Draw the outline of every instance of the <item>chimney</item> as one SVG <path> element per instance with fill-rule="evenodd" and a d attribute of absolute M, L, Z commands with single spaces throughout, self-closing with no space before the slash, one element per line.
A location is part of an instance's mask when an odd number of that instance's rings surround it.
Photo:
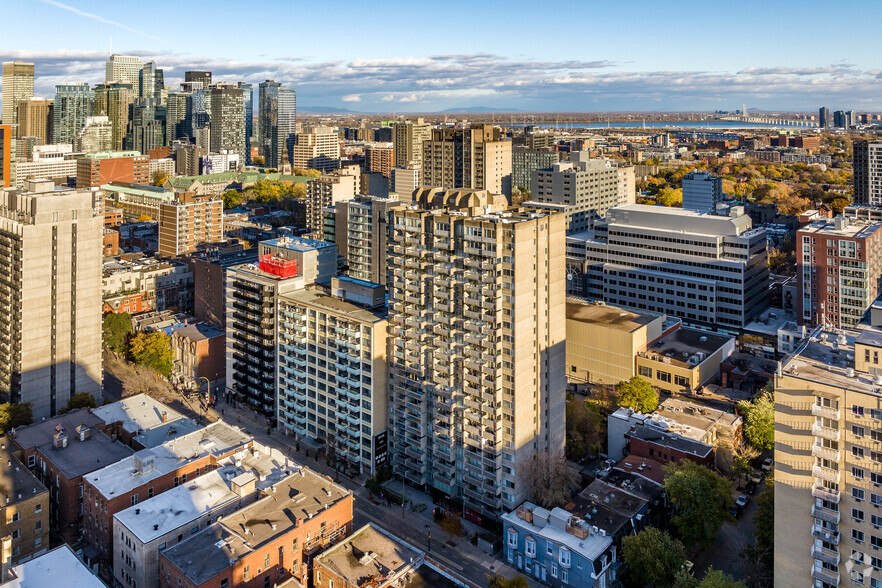
<path fill-rule="evenodd" d="M 75 430 L 77 435 L 78 440 L 82 442 L 90 438 L 90 427 L 84 424 L 80 424 L 82 425 L 77 426 Z"/>
<path fill-rule="evenodd" d="M 161 414 L 161 419 L 163 423 L 167 423 L 168 421 L 168 416 L 167 411 L 162 411 Z"/>
<path fill-rule="evenodd" d="M 68 440 L 67 434 L 62 431 L 58 431 L 53 437 L 53 446 L 56 448 L 66 448 Z"/>

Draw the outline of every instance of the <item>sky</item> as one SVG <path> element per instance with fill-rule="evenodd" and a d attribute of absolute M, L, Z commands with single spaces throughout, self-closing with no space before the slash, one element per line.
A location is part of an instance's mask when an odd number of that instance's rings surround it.
<path fill-rule="evenodd" d="M 725 2 L 682 0 L 678 2 L 589 0 L 548 2 L 516 0 L 447 0 L 443 2 L 363 1 L 307 2 L 287 0 L 189 2 L 185 0 L 2 0 L 5 24 L 0 40 L 0 60 L 35 61 L 35 96 L 53 97 L 55 84 L 104 81 L 104 64 L 111 51 L 155 61 L 164 70 L 166 85 L 176 87 L 186 70 L 211 70 L 214 80 L 259 82 L 269 78 L 296 88 L 298 106 L 338 107 L 361 112 L 430 112 L 478 106 L 531 112 L 688 111 L 738 110 L 742 106 L 769 111 L 816 111 L 819 106 L 857 111 L 882 111 L 882 63 L 877 42 L 882 2 L 791 0 Z"/>

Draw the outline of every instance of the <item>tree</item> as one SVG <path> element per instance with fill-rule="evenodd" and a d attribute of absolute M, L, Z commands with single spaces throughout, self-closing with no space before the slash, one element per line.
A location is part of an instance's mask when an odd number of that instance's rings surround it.
<path fill-rule="evenodd" d="M 618 395 L 618 404 L 623 407 L 627 407 L 639 412 L 646 414 L 651 413 L 657 409 L 659 402 L 659 397 L 658 393 L 646 380 L 639 376 L 634 376 L 630 380 L 617 383 L 615 389 Z"/>
<path fill-rule="evenodd" d="M 744 421 L 742 433 L 750 445 L 760 451 L 768 451 L 774 449 L 774 429 L 775 425 L 774 416 L 774 396 L 772 391 L 764 390 L 752 401 L 740 401 L 737 405 L 738 412 L 743 416 Z"/>
<path fill-rule="evenodd" d="M 14 428 L 31 424 L 33 421 L 32 408 L 30 403 L 13 403 L 7 402 L 0 405 L 0 434 L 5 434 L 9 431 Z"/>
<path fill-rule="evenodd" d="M 681 538 L 688 545 L 709 545 L 724 521 L 732 519 L 726 510 L 733 503 L 731 482 L 708 468 L 688 460 L 672 462 L 665 465 L 665 490 L 676 514 L 671 519 Z"/>
<path fill-rule="evenodd" d="M 229 190 L 224 192 L 222 196 L 223 204 L 224 209 L 228 209 L 235 208 L 241 201 L 241 194 L 235 190 Z"/>
<path fill-rule="evenodd" d="M 771 576 L 773 570 L 774 548 L 774 517 L 775 513 L 774 494 L 774 480 L 772 474 L 765 480 L 765 488 L 758 496 L 756 500 L 757 507 L 753 517 L 755 545 L 748 548 L 748 556 L 754 556 L 750 559 L 756 562 L 758 568 L 762 568 L 765 573 L 765 577 Z"/>
<path fill-rule="evenodd" d="M 138 222 L 152 221 L 153 220 L 151 216 L 150 215 L 142 214 L 137 219 Z"/>
<path fill-rule="evenodd" d="M 155 186 L 163 186 L 166 181 L 169 177 L 168 173 L 162 170 L 157 169 L 153 172 L 152 177 L 152 184 Z"/>
<path fill-rule="evenodd" d="M 446 511 L 440 525 L 441 529 L 447 533 L 450 538 L 462 536 L 463 532 L 463 528 L 460 517 L 453 513 L 454 512 Z"/>
<path fill-rule="evenodd" d="M 103 330 L 104 346 L 118 353 L 125 353 L 127 340 L 132 330 L 131 315 L 127 313 L 110 313 L 103 320 Z"/>
<path fill-rule="evenodd" d="M 623 561 L 627 566 L 628 585 L 639 586 L 649 585 L 655 587 L 667 587 L 672 585 L 677 574 L 686 564 L 686 553 L 684 545 L 666 532 L 654 527 L 646 527 L 636 534 L 623 537 L 622 542 L 622 553 Z"/>
<path fill-rule="evenodd" d="M 509 579 L 499 574 L 497 574 L 489 578 L 488 588 L 529 588 L 529 584 L 526 578 L 521 575 L 517 575 Z"/>
<path fill-rule="evenodd" d="M 252 156 L 252 164 L 256 166 L 260 166 L 264 165 L 265 162 L 264 157 L 260 156 Z"/>
<path fill-rule="evenodd" d="M 677 574 L 672 588 L 747 588 L 744 582 L 735 580 L 730 576 L 722 572 L 711 567 L 706 573 L 705 577 L 700 581 L 683 570 Z"/>
<path fill-rule="evenodd" d="M 155 370 L 168 377 L 171 372 L 173 361 L 173 354 L 170 343 L 169 337 L 160 331 L 140 332 L 129 340 L 129 356 L 138 364 Z"/>
<path fill-rule="evenodd" d="M 577 461 L 586 456 L 599 453 L 603 436 L 603 417 L 597 404 L 583 400 L 572 395 L 568 395 L 566 406 L 566 446 L 568 455 L 571 460 Z"/>
<path fill-rule="evenodd" d="M 667 187 L 660 190 L 657 196 L 656 202 L 660 205 L 670 207 L 682 207 L 683 199 L 682 188 L 673 188 Z"/>
<path fill-rule="evenodd" d="M 564 458 L 555 456 L 544 452 L 536 452 L 527 461 L 521 469 L 518 482 L 524 490 L 529 500 L 545 508 L 561 507 L 568 503 L 573 493 L 577 489 L 578 475 L 569 468 Z"/>
<path fill-rule="evenodd" d="M 73 410 L 84 408 L 94 408 L 97 406 L 96 401 L 93 395 L 85 392 L 77 393 L 70 397 L 67 406 L 59 411 L 60 414 L 65 414 Z"/>

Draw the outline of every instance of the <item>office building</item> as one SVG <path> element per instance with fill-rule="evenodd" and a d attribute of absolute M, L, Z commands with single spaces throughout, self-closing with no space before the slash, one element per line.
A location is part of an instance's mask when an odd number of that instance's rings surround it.
<path fill-rule="evenodd" d="M 258 126 L 258 148 L 266 166 L 271 167 L 279 167 L 284 163 L 290 163 L 289 146 L 293 147 L 294 134 L 296 130 L 296 94 L 294 88 L 286 88 L 271 80 L 259 83 Z"/>
<path fill-rule="evenodd" d="M 211 92 L 211 119 L 210 150 L 216 154 L 224 150 L 233 151 L 239 155 L 239 160 L 244 162 L 246 157 L 245 142 L 245 121 L 242 114 L 244 109 L 243 91 L 237 88 L 229 87 L 212 87 Z"/>
<path fill-rule="evenodd" d="M 619 168 L 615 162 L 603 159 L 591 159 L 587 151 L 571 153 L 571 160 L 553 164 L 550 168 L 535 170 L 532 174 L 532 192 L 531 199 L 524 203 L 525 207 L 541 210 L 561 212 L 565 215 L 567 233 L 571 234 L 591 229 L 596 221 L 604 216 L 609 209 L 618 205 L 623 198 L 627 199 L 629 195 L 620 191 L 620 171 L 633 177 L 633 168 Z M 622 191 L 628 184 L 623 183 Z"/>
<path fill-rule="evenodd" d="M 514 482 L 534 452 L 561 455 L 564 445 L 563 429 L 565 382 L 565 316 L 564 267 L 564 216 L 507 208 L 506 197 L 484 191 L 423 188 L 416 192 L 416 205 L 392 210 L 389 243 L 389 372 L 390 448 L 393 468 L 410 484 L 440 492 L 463 504 L 465 517 L 478 523 L 485 517 L 495 520 L 524 500 L 523 486 Z"/>
<path fill-rule="evenodd" d="M 423 141 L 423 185 L 428 186 L 438 186 L 448 188 L 464 188 L 478 190 L 486 190 L 494 194 L 502 194 L 511 197 L 512 145 L 510 140 L 503 138 L 499 128 L 489 125 L 477 125 L 464 129 L 432 129 L 430 139 Z"/>
<path fill-rule="evenodd" d="M 346 277 L 333 277 L 329 293 L 319 289 L 302 289 L 282 295 L 279 300 L 277 377 L 278 399 L 278 425 L 300 437 L 327 442 L 334 455 L 359 472 L 373 475 L 388 462 L 387 431 L 387 390 L 386 335 L 387 321 L 383 286 Z"/>
<path fill-rule="evenodd" d="M 393 147 L 391 143 L 369 143 L 364 146 L 365 168 L 366 172 L 376 172 L 382 174 L 384 178 L 391 179 L 391 172 L 393 165 Z"/>
<path fill-rule="evenodd" d="M 17 108 L 18 134 L 19 138 L 34 137 L 38 139 L 40 144 L 49 144 L 52 134 L 53 112 L 53 101 L 40 98 L 32 98 L 18 101 Z"/>
<path fill-rule="evenodd" d="M 201 88 L 208 88 L 212 83 L 212 73 L 208 71 L 198 71 L 194 70 L 185 72 L 185 82 L 190 83 L 197 82 L 202 84 Z"/>
<path fill-rule="evenodd" d="M 56 190 L 53 182 L 28 180 L 24 190 L 4 189 L 0 194 L 3 204 L 0 220 L 0 248 L 5 254 L 0 260 L 0 271 L 6 278 L 2 310 L 5 320 L 0 331 L 6 343 L 0 346 L 0 390 L 15 402 L 30 402 L 35 418 L 49 417 L 65 406 L 74 393 L 91 393 L 99 400 L 102 396 L 101 317 L 100 306 L 101 244 L 103 236 L 103 218 L 95 214 L 94 197 L 91 192 L 79 190 Z"/>
<path fill-rule="evenodd" d="M 259 264 L 244 264 L 227 268 L 226 322 L 227 344 L 227 367 L 226 378 L 227 394 L 236 401 L 246 404 L 269 419 L 275 419 L 277 402 L 275 381 L 276 353 L 275 329 L 277 325 L 277 301 L 281 295 L 295 291 L 317 282 L 329 283 L 336 271 L 337 250 L 333 244 L 309 239 L 280 238 L 259 243 Z"/>
<path fill-rule="evenodd" d="M 705 172 L 692 172 L 686 174 L 682 180 L 682 189 L 683 199 L 682 208 L 712 214 L 716 213 L 718 204 L 723 200 L 722 185 L 722 179 Z"/>
<path fill-rule="evenodd" d="M 14 61 L 2 63 L 2 110 L 0 114 L 2 124 L 12 126 L 13 138 L 18 138 L 22 135 L 18 132 L 18 122 L 17 115 L 19 102 L 32 98 L 34 94 L 34 66 L 33 62 Z"/>
<path fill-rule="evenodd" d="M 857 120 L 853 111 L 835 111 L 833 115 L 834 126 L 840 128 L 848 129 L 857 124 Z"/>
<path fill-rule="evenodd" d="M 857 330 L 820 327 L 780 363 L 775 378 L 775 552 L 774 583 L 779 586 L 812 585 L 816 586 L 873 585 L 879 577 L 882 561 L 877 549 L 882 545 L 882 515 L 877 511 L 882 502 L 882 474 L 879 469 L 882 458 L 878 445 L 882 407 L 879 400 L 880 370 L 879 357 L 882 353 L 882 332 L 876 327 L 862 327 Z"/>
<path fill-rule="evenodd" d="M 111 150 L 113 142 L 113 125 L 108 117 L 104 116 L 89 116 L 84 119 L 84 124 L 75 137 L 73 143 L 76 152 L 85 153 L 103 152 Z"/>
<path fill-rule="evenodd" d="M 574 296 L 598 300 L 632 310 L 662 313 L 679 318 L 686 324 L 714 329 L 736 330 L 746 325 L 767 307 L 767 243 L 765 229 L 753 229 L 751 219 L 734 208 L 730 218 L 674 208 L 632 204 L 608 210 L 606 218 L 595 222 L 595 229 L 567 236 L 567 292 Z"/>
<path fill-rule="evenodd" d="M 164 107 L 153 106 L 152 102 L 140 99 L 129 108 L 131 114 L 127 131 L 124 141 L 125 149 L 146 153 L 155 149 L 162 148 L 166 144 L 165 133 L 165 119 L 168 110 Z"/>
<path fill-rule="evenodd" d="M 193 94 L 184 92 L 169 92 L 166 98 L 167 104 L 166 133 L 168 143 L 170 144 L 179 139 L 190 139 L 193 135 Z"/>
<path fill-rule="evenodd" d="M 253 103 L 253 88 L 251 84 L 243 82 L 239 82 L 237 88 L 242 91 L 243 99 L 243 109 L 245 141 L 245 154 L 244 165 L 252 165 L 251 156 L 251 146 L 253 135 L 253 120 L 254 116 Z"/>
<path fill-rule="evenodd" d="M 142 63 L 138 57 L 112 54 L 106 63 L 105 68 L 105 82 L 127 84 L 137 91 L 139 87 L 139 81 L 143 67 Z"/>
<path fill-rule="evenodd" d="M 70 179 L 76 177 L 77 167 L 77 161 L 70 157 L 71 145 L 50 145 L 46 146 L 35 146 L 34 151 L 33 161 L 19 161 L 14 165 L 15 177 L 12 183 L 15 187 L 21 189 L 27 180 L 58 180 L 65 184 L 69 183 Z"/>
<path fill-rule="evenodd" d="M 422 185 L 421 175 L 423 174 L 419 168 L 404 168 L 394 167 L 392 170 L 392 179 L 390 188 L 391 192 L 398 194 L 402 201 L 410 202 L 412 198 L 414 191 Z"/>
<path fill-rule="evenodd" d="M 226 172 L 231 172 L 235 173 L 239 170 L 242 159 L 239 153 L 233 150 L 222 149 L 218 152 L 204 155 L 200 158 L 200 169 L 201 175 L 205 175 L 218 174 Z"/>
<path fill-rule="evenodd" d="M 121 182 L 137 184 L 150 184 L 148 157 L 136 151 L 111 151 L 109 152 L 87 153 L 77 159 L 77 187 L 81 189 L 100 186 L 112 182 Z"/>
<path fill-rule="evenodd" d="M 350 277 L 383 285 L 387 284 L 387 244 L 389 212 L 403 203 L 396 199 L 365 196 L 357 196 L 353 199 L 340 201 L 333 205 L 333 211 L 326 210 L 326 214 L 333 214 L 333 231 L 324 238 L 337 244 L 339 255 L 346 259 L 347 273 Z"/>
<path fill-rule="evenodd" d="M 94 92 L 87 83 L 81 84 L 56 85 L 53 115 L 53 137 L 52 142 L 59 144 L 73 144 L 80 131 L 86 124 L 87 118 L 92 116 L 94 109 Z"/>
<path fill-rule="evenodd" d="M 200 146 L 187 144 L 188 145 L 178 145 L 174 151 L 174 156 L 176 164 L 176 174 L 182 176 L 199 176 L 202 171 L 202 159 L 208 155 L 208 150 Z"/>
<path fill-rule="evenodd" d="M 164 74 L 163 70 L 157 68 L 155 61 L 151 61 L 144 64 L 139 72 L 138 88 L 139 90 L 138 97 L 142 103 L 157 107 L 163 105 L 162 94 L 164 86 Z"/>
<path fill-rule="evenodd" d="M 853 187 L 854 191 L 853 202 L 857 204 L 882 205 L 882 141 L 870 141 L 862 140 L 853 142 Z"/>
<path fill-rule="evenodd" d="M 549 511 L 530 502 L 524 502 L 517 509 L 502 515 L 505 559 L 509 564 L 545 585 L 555 588 L 570 586 L 579 586 L 585 588 L 603 588 L 616 584 L 617 551 L 610 534 L 587 520 L 559 507 Z"/>
<path fill-rule="evenodd" d="M 797 323 L 810 326 L 824 325 L 842 328 L 856 325 L 879 294 L 879 277 L 882 272 L 882 223 L 847 219 L 840 216 L 834 219 L 822 218 L 798 230 L 796 234 L 797 277 L 799 281 L 799 295 L 797 299 Z"/>
<path fill-rule="evenodd" d="M 422 165 L 423 155 L 423 142 L 431 139 L 431 126 L 420 118 L 415 121 L 406 121 L 392 124 L 394 160 L 394 167 L 420 169 Z"/>
<path fill-rule="evenodd" d="M 112 125 L 112 150 L 122 150 L 130 119 L 130 110 L 136 96 L 137 80 L 135 85 L 128 83 L 114 83 L 110 82 L 97 85 L 94 90 L 95 96 L 93 112 L 95 116 L 108 116 Z"/>
<path fill-rule="evenodd" d="M 821 107 L 819 110 L 819 128 L 827 128 L 831 126 L 832 121 L 830 115 L 830 109 L 826 107 Z"/>
<path fill-rule="evenodd" d="M 309 127 L 302 132 L 295 133 L 290 160 L 292 167 L 298 169 L 314 169 L 324 172 L 333 171 L 340 167 L 340 142 L 337 129 L 329 127 Z"/>
<path fill-rule="evenodd" d="M 309 563 L 318 552 L 340 541 L 351 533 L 354 497 L 350 491 L 309 469 L 301 467 L 298 472 L 264 490 L 262 497 L 254 503 L 226 516 L 184 541 L 160 552 L 160 588 L 209 588 L 217 586 L 270 586 L 275 583 L 297 586 L 309 586 Z"/>
<path fill-rule="evenodd" d="M 8 187 L 15 184 L 15 157 L 13 151 L 13 133 L 11 125 L 2 124 L 0 127 L 0 188 Z"/>
<path fill-rule="evenodd" d="M 197 195 L 187 192 L 175 194 L 175 200 L 159 202 L 157 218 L 159 222 L 158 236 L 159 240 L 158 249 L 160 255 L 164 257 L 173 257 L 194 251 L 201 243 L 215 243 L 223 241 L 223 201 L 214 195 Z"/>
<path fill-rule="evenodd" d="M 563 152 L 558 151 L 551 147 L 529 148 L 521 146 L 514 146 L 512 150 L 512 188 L 523 188 L 532 193 L 532 177 L 534 171 L 549 168 L 562 160 Z"/>

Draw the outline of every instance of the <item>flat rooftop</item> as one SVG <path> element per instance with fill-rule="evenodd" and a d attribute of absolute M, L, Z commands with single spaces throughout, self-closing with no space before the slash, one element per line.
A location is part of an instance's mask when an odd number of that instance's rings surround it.
<path fill-rule="evenodd" d="M 847 219 L 842 229 L 836 229 L 835 219 L 829 219 L 824 217 L 798 229 L 799 233 L 855 238 L 865 238 L 870 236 L 882 228 L 882 223 L 868 221 L 861 219 Z"/>
<path fill-rule="evenodd" d="M 301 289 L 292 293 L 281 296 L 283 301 L 293 304 L 300 304 L 344 316 L 348 319 L 370 324 L 387 320 L 387 315 L 385 311 L 374 311 L 327 294 L 319 289 Z"/>
<path fill-rule="evenodd" d="M 206 323 L 199 323 L 195 324 L 191 324 L 176 330 L 177 336 L 185 338 L 195 342 L 211 339 L 218 337 L 225 336 L 225 332 L 217 327 Z"/>
<path fill-rule="evenodd" d="M 877 331 L 879 329 L 869 328 L 852 331 L 829 331 L 819 327 L 807 337 L 804 343 L 792 354 L 781 361 L 781 370 L 782 376 L 799 379 L 836 387 L 845 390 L 852 390 L 867 394 L 882 396 L 882 385 L 875 383 L 873 375 L 854 371 L 854 344 L 864 334 L 864 330 Z M 867 336 L 875 339 L 876 334 Z"/>
<path fill-rule="evenodd" d="M 649 324 L 660 317 L 656 315 L 636 313 L 612 306 L 597 304 L 567 298 L 566 307 L 566 319 L 589 324 L 596 324 L 620 331 L 631 332 Z"/>
<path fill-rule="evenodd" d="M 597 560 L 612 543 L 612 539 L 609 535 L 592 532 L 590 524 L 587 529 L 587 536 L 583 539 L 566 531 L 566 526 L 573 516 L 580 517 L 561 508 L 555 508 L 550 511 L 540 507 L 530 502 L 525 502 L 514 511 L 503 514 L 502 519 L 510 524 L 527 530 L 532 533 L 566 546 L 572 551 L 592 561 Z M 533 519 L 532 523 L 520 517 L 517 513 L 525 509 L 531 511 Z"/>
<path fill-rule="evenodd" d="M 673 450 L 703 458 L 707 457 L 713 449 L 713 446 L 704 443 L 673 432 L 664 431 L 652 426 L 645 425 L 643 426 L 638 426 L 627 433 L 626 436 L 633 439 L 638 439 Z"/>
<path fill-rule="evenodd" d="M 698 364 L 689 364 L 686 360 L 699 352 L 704 353 L 706 357 L 716 352 L 734 338 L 729 336 L 716 334 L 686 327 L 681 327 L 650 344 L 643 353 L 647 356 L 657 355 L 658 359 L 669 358 L 671 362 L 685 367 Z"/>
<path fill-rule="evenodd" d="M 0 435 L 0 494 L 6 501 L 0 503 L 7 506 L 18 503 L 20 501 L 30 499 L 37 495 L 47 491 L 43 485 L 13 454 L 14 447 L 8 437 Z"/>
<path fill-rule="evenodd" d="M 341 577 L 347 585 L 358 586 L 366 578 L 372 577 L 385 580 L 401 572 L 414 564 L 419 565 L 419 560 L 425 556 L 424 552 L 398 539 L 369 523 L 336 545 L 316 557 L 315 562 L 328 568 Z"/>
<path fill-rule="evenodd" d="M 163 443 L 155 447 L 142 450 L 88 475 L 87 480 L 107 499 L 128 492 L 161 476 L 174 471 L 187 463 L 212 455 L 219 456 L 251 443 L 251 437 L 240 430 L 222 421 L 218 421 L 200 430 Z M 141 471 L 136 467 L 136 458 L 148 461 L 151 457 L 154 461 L 152 469 Z"/>
<path fill-rule="evenodd" d="M 261 490 L 271 486 L 285 479 L 295 472 L 299 471 L 301 466 L 276 449 L 255 442 L 251 448 L 243 448 L 232 455 L 217 461 L 217 470 L 228 483 L 235 478 L 242 475 L 252 475 L 256 481 L 256 489 Z"/>
<path fill-rule="evenodd" d="M 311 470 L 304 468 L 267 489 L 265 497 L 250 505 L 225 517 L 184 541 L 164 551 L 164 555 L 171 564 L 177 566 L 194 584 L 199 585 L 213 578 L 247 554 L 259 549 L 267 542 L 287 533 L 306 519 L 351 496 L 349 491 Z"/>
<path fill-rule="evenodd" d="M 654 414 L 656 416 L 662 416 L 688 426 L 706 431 L 716 426 L 735 428 L 741 424 L 742 417 L 734 414 L 675 398 L 668 398 L 661 403 Z"/>
<path fill-rule="evenodd" d="M 183 415 L 166 405 L 142 393 L 93 409 L 92 414 L 99 417 L 107 424 L 121 422 L 124 429 L 131 433 L 147 430 L 160 426 L 167 422 L 183 419 Z"/>
<path fill-rule="evenodd" d="M 131 448 L 111 438 L 96 428 L 104 424 L 103 420 L 93 414 L 90 409 L 83 408 L 25 427 L 17 428 L 9 437 L 24 450 L 36 448 L 69 479 L 85 475 L 131 456 L 134 452 Z M 59 448 L 54 447 L 54 436 L 58 432 L 57 427 L 68 436 L 67 446 Z M 90 427 L 89 437 L 83 441 L 79 441 L 76 435 L 76 428 L 82 425 Z"/>
<path fill-rule="evenodd" d="M 105 584 L 101 581 L 81 562 L 67 545 L 63 545 L 29 561 L 15 566 L 10 569 L 12 579 L 0 585 L 6 588 L 45 588 L 51 586 L 61 586 L 73 588 L 106 588 Z"/>
<path fill-rule="evenodd" d="M 147 543 L 192 522 L 200 517 L 221 507 L 236 501 L 241 497 L 230 489 L 223 476 L 217 471 L 212 471 L 184 484 L 162 493 L 118 513 L 113 517 L 143 543 Z"/>
<path fill-rule="evenodd" d="M 262 241 L 261 244 L 279 248 L 302 252 L 333 247 L 336 245 L 329 242 L 301 237 L 291 238 L 293 237 L 280 237 L 282 238 L 272 239 L 266 241 Z"/>
<path fill-rule="evenodd" d="M 661 486 L 664 481 L 664 472 L 663 468 L 664 464 L 658 461 L 633 455 L 629 455 L 622 459 L 616 466 L 618 470 L 631 473 L 637 476 L 645 478 Z"/>

